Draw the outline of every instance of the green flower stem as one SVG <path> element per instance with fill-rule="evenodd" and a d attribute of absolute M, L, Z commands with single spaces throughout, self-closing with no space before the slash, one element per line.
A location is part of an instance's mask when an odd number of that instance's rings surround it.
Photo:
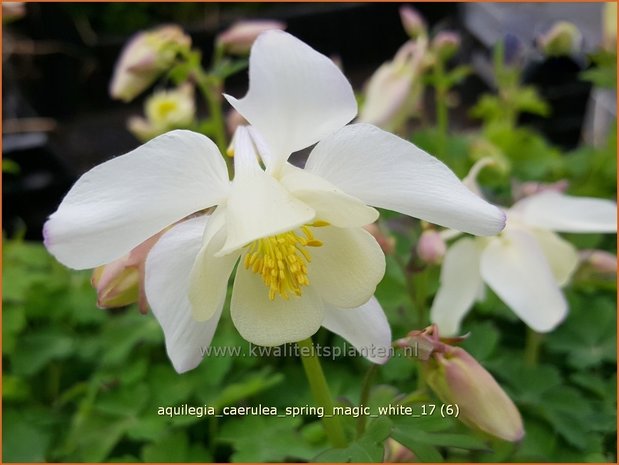
<path fill-rule="evenodd" d="M 426 390 L 424 389 L 419 389 L 409 394 L 398 402 L 399 405 L 406 406 L 412 405 L 416 403 L 423 402 L 431 400 Z"/>
<path fill-rule="evenodd" d="M 372 385 L 377 374 L 379 365 L 372 363 L 372 364 L 367 371 L 363 381 L 362 388 L 360 396 L 360 406 L 366 406 L 368 402 Z M 364 432 L 367 421 L 367 415 L 360 415 L 358 419 L 357 426 L 357 437 L 361 437 Z"/>
<path fill-rule="evenodd" d="M 411 285 L 413 289 L 414 299 L 414 303 L 417 314 L 417 320 L 419 329 L 425 328 L 429 323 L 427 304 L 427 270 L 425 269 L 413 273 Z"/>
<path fill-rule="evenodd" d="M 533 329 L 527 328 L 527 333 L 524 354 L 524 360 L 526 365 L 531 366 L 536 366 L 539 359 L 539 355 L 543 338 L 543 335 L 534 331 Z"/>
<path fill-rule="evenodd" d="M 225 124 L 222 108 L 222 100 L 221 96 L 222 84 L 220 80 L 207 74 L 202 69 L 198 74 L 198 85 L 208 107 L 210 119 L 213 127 L 213 137 L 217 146 L 223 155 L 225 155 L 228 147 Z"/>
<path fill-rule="evenodd" d="M 333 415 L 333 409 L 334 405 L 320 362 L 313 345 L 311 338 L 296 342 L 300 349 L 300 354 L 304 369 L 314 398 L 317 404 L 325 409 L 325 414 L 322 419 L 323 424 L 328 438 L 334 447 L 343 448 L 347 446 L 347 440 L 339 418 Z"/>

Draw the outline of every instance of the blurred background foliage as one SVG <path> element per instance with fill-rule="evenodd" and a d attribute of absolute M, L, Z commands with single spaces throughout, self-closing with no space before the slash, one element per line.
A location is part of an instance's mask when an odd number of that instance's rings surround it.
<path fill-rule="evenodd" d="M 14 23 L 11 64 L 4 76 L 4 120 L 40 116 L 53 120 L 53 131 L 43 131 L 45 142 L 8 152 L 5 123 L 3 173 L 3 461 L 140 462 L 383 461 L 383 441 L 390 435 L 414 453 L 418 461 L 614 462 L 616 458 L 616 277 L 581 266 L 566 293 L 570 306 L 569 318 L 555 331 L 544 336 L 536 361 L 526 357 L 527 329 L 491 290 L 462 325 L 471 335 L 462 345 L 491 371 L 522 411 L 527 434 L 521 444 L 513 445 L 472 433 L 456 421 L 438 417 L 377 419 L 369 423 L 366 433 L 344 451 L 329 451 L 319 420 L 310 416 L 292 418 L 250 417 L 207 418 L 159 416 L 156 408 L 186 404 L 200 406 L 267 405 L 281 408 L 312 403 L 300 362 L 293 358 L 257 357 L 209 357 L 194 371 L 178 376 L 166 357 L 162 332 L 152 315 L 141 316 L 136 306 L 112 310 L 97 309 L 89 273 L 71 271 L 56 263 L 40 242 L 40 225 L 78 174 L 97 163 L 138 144 L 123 127 L 127 115 L 139 111 L 136 103 L 123 108 L 105 95 L 114 59 L 130 33 L 161 23 L 182 23 L 207 58 L 212 51 L 212 36 L 236 18 L 261 17 L 286 20 L 290 31 L 324 52 L 341 54 L 346 72 L 358 91 L 378 65 L 389 58 L 407 38 L 398 21 L 397 6 L 222 4 L 29 4 L 22 24 Z M 480 174 L 479 181 L 488 197 L 498 204 L 511 205 L 514 181 L 556 182 L 567 178 L 570 194 L 614 198 L 616 193 L 616 131 L 614 122 L 602 140 L 580 142 L 586 103 L 595 90 L 617 87 L 612 55 L 582 51 L 571 57 L 531 59 L 505 75 L 498 47 L 485 51 L 492 85 L 475 68 L 449 82 L 450 128 L 444 133 L 434 125 L 436 78 L 427 77 L 421 112 L 403 129 L 406 137 L 443 160 L 462 178 L 477 159 L 489 156 L 497 163 Z M 423 313 L 437 287 L 440 266 L 420 263 L 414 249 L 422 230 L 419 222 L 381 211 L 381 230 L 395 240 L 395 249 L 387 258 L 387 272 L 376 293 L 398 338 L 427 323 Z M 418 388 L 416 362 L 396 357 L 380 369 L 368 402 L 373 406 L 389 404 Z M 450 69 L 471 63 L 484 42 L 467 30 L 466 13 L 451 4 L 418 6 L 433 28 L 457 28 L 465 39 Z M 359 357 L 323 361 L 329 384 L 341 405 L 358 405 L 360 381 L 370 364 Z M 580 249 L 602 249 L 616 254 L 616 237 L 598 234 L 564 235 Z M 225 312 L 212 345 L 248 348 Z M 39 45 L 53 41 L 65 52 L 19 55 L 25 37 Z M 313 339 L 322 345 L 343 346 L 343 340 L 323 329 Z M 316 24 L 349 24 L 323 34 L 317 31 Z M 236 75 L 225 84 L 236 90 L 246 84 Z M 346 429 L 355 430 L 354 419 L 346 419 Z M 562 113 L 566 101 L 577 109 Z M 548 84 L 548 61 L 554 71 Z M 27 82 L 15 84 L 25 72 Z"/>

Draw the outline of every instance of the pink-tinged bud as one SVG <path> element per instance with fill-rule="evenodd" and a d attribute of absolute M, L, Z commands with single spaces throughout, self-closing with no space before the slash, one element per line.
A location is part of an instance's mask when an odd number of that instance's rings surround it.
<path fill-rule="evenodd" d="M 385 63 L 378 68 L 367 83 L 365 91 L 365 101 L 361 109 L 358 121 L 373 124 L 389 131 L 395 131 L 416 111 L 422 95 L 423 87 L 421 76 L 426 61 L 427 49 L 427 41 L 424 37 L 415 42 L 409 41 L 400 48 L 392 61 Z"/>
<path fill-rule="evenodd" d="M 187 35 L 178 26 L 168 25 L 148 31 L 138 33 L 129 41 L 123 50 L 119 60 L 116 65 L 110 87 L 110 95 L 114 98 L 127 102 L 133 99 L 152 84 L 163 72 L 171 66 L 179 50 L 191 48 L 191 38 Z"/>
<path fill-rule="evenodd" d="M 385 448 L 384 463 L 410 463 L 414 461 L 415 457 L 414 453 L 412 451 L 393 439 L 389 437 L 385 443 Z"/>
<path fill-rule="evenodd" d="M 445 242 L 439 233 L 433 229 L 426 229 L 422 233 L 417 245 L 417 254 L 423 261 L 429 264 L 437 264 L 441 263 L 447 248 Z"/>
<path fill-rule="evenodd" d="M 109 264 L 98 267 L 93 272 L 91 282 L 97 293 L 97 305 L 101 308 L 114 308 L 128 305 L 137 302 L 141 313 L 145 313 L 149 310 L 144 290 L 144 268 L 147 255 L 164 232 L 164 230 L 151 237 L 136 247 L 128 255 Z"/>
<path fill-rule="evenodd" d="M 101 308 L 114 308 L 129 305 L 139 300 L 139 288 L 140 278 L 138 268 L 126 265 L 127 259 L 123 258 L 107 265 L 100 266 L 93 271 L 91 282 L 97 293 L 97 306 Z"/>
<path fill-rule="evenodd" d="M 26 12 L 25 2 L 2 2 L 2 23 L 9 23 L 25 16 Z"/>
<path fill-rule="evenodd" d="M 580 30 L 572 23 L 565 21 L 559 21 L 554 24 L 549 31 L 537 38 L 537 43 L 541 51 L 546 55 L 551 57 L 572 55 L 581 48 L 583 39 Z"/>
<path fill-rule="evenodd" d="M 216 40 L 217 46 L 222 48 L 227 53 L 237 55 L 247 55 L 258 36 L 262 33 L 269 30 L 285 30 L 286 24 L 282 22 L 269 20 L 248 20 L 237 22 L 223 32 L 219 34 Z"/>
<path fill-rule="evenodd" d="M 431 49 L 434 54 L 442 60 L 447 60 L 453 56 L 457 52 L 460 47 L 461 41 L 460 35 L 457 33 L 448 31 L 444 31 L 437 34 L 432 41 Z"/>
<path fill-rule="evenodd" d="M 236 133 L 236 129 L 240 126 L 249 124 L 248 123 L 245 118 L 235 109 L 231 109 L 226 116 L 226 127 L 229 134 L 232 135 Z"/>
<path fill-rule="evenodd" d="M 507 441 L 514 442 L 520 441 L 524 435 L 524 429 L 520 413 L 512 401 L 498 384 L 489 372 L 480 365 L 473 357 L 460 347 L 445 346 L 445 351 L 435 351 L 429 361 L 424 363 L 423 368 L 426 381 L 443 403 L 457 405 L 459 412 L 458 418 L 464 423 L 473 428 Z"/>
<path fill-rule="evenodd" d="M 399 11 L 401 21 L 404 29 L 407 34 L 413 39 L 414 39 L 422 35 L 427 35 L 427 28 L 425 22 L 419 13 L 414 9 L 409 6 L 402 6 Z"/>
<path fill-rule="evenodd" d="M 512 187 L 512 196 L 517 200 L 546 191 L 552 192 L 565 193 L 569 185 L 569 181 L 564 179 L 551 183 L 532 182 L 514 183 Z"/>
<path fill-rule="evenodd" d="M 375 239 L 383 251 L 386 255 L 390 255 L 394 253 L 396 241 L 394 237 L 384 234 L 376 223 L 372 223 L 365 226 L 364 227 Z"/>
<path fill-rule="evenodd" d="M 593 269 L 597 273 L 609 275 L 615 275 L 617 271 L 617 256 L 609 252 L 602 250 L 582 250 L 579 254 L 582 261 Z"/>

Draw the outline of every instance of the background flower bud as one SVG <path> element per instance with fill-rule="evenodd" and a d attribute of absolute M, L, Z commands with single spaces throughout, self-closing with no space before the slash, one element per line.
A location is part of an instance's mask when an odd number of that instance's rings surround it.
<path fill-rule="evenodd" d="M 427 229 L 422 232 L 421 236 L 417 244 L 417 254 L 423 261 L 429 264 L 439 264 L 446 252 L 446 245 L 440 234 L 435 229 Z"/>
<path fill-rule="evenodd" d="M 366 86 L 365 95 L 365 102 L 360 111 L 359 121 L 374 124 L 386 130 L 397 130 L 411 113 L 415 111 L 423 89 L 420 76 L 427 50 L 426 41 L 420 40 L 416 42 L 410 41 L 403 45 L 396 54 L 393 60 L 382 65 L 378 69 L 371 77 Z"/>
<path fill-rule="evenodd" d="M 565 193 L 570 184 L 565 178 L 552 183 L 543 183 L 531 181 L 520 183 L 514 182 L 512 186 L 512 195 L 516 200 L 542 192 L 549 191 L 561 193 Z"/>
<path fill-rule="evenodd" d="M 379 245 L 385 254 L 389 255 L 394 253 L 395 248 L 395 238 L 392 236 L 385 235 L 381 230 L 376 223 L 372 223 L 365 226 L 364 227 L 376 240 Z"/>
<path fill-rule="evenodd" d="M 582 250 L 579 255 L 582 261 L 589 266 L 596 272 L 609 275 L 616 274 L 617 268 L 617 256 L 609 252 L 602 250 L 593 250 L 589 249 L 587 250 Z"/>
<path fill-rule="evenodd" d="M 458 418 L 469 426 L 501 439 L 512 442 L 516 442 L 522 439 L 524 435 L 522 419 L 518 410 L 512 401 L 498 384 L 489 372 L 482 367 L 473 357 L 460 347 L 447 347 L 443 353 L 435 352 L 430 360 L 424 364 L 425 378 L 428 384 L 440 399 L 445 403 L 458 405 L 460 411 Z"/>
<path fill-rule="evenodd" d="M 216 42 L 218 47 L 222 47 L 226 53 L 237 55 L 244 55 L 248 54 L 253 43 L 260 34 L 269 30 L 285 30 L 286 24 L 282 22 L 270 20 L 249 20 L 247 21 L 241 21 L 237 22 L 220 34 L 218 36 Z"/>
<path fill-rule="evenodd" d="M 444 31 L 437 34 L 432 41 L 431 50 L 435 53 L 437 57 L 443 60 L 446 60 L 450 58 L 457 52 L 460 47 L 461 41 L 460 35 L 456 32 Z"/>
<path fill-rule="evenodd" d="M 116 65 L 110 87 L 110 95 L 114 98 L 127 102 L 133 99 L 152 84 L 167 68 L 171 66 L 180 48 L 189 48 L 192 40 L 178 26 L 168 25 L 149 31 L 141 32 L 134 36 L 124 48 Z"/>
<path fill-rule="evenodd" d="M 419 13 L 414 9 L 409 6 L 402 6 L 399 11 L 401 21 L 404 29 L 409 36 L 414 39 L 421 35 L 427 35 L 427 28 L 425 22 Z"/>
<path fill-rule="evenodd" d="M 565 21 L 559 21 L 554 24 L 551 29 L 537 39 L 537 43 L 542 52 L 549 57 L 562 56 L 568 56 L 578 51 L 582 43 L 582 35 L 579 29 L 572 23 Z"/>
<path fill-rule="evenodd" d="M 414 453 L 409 449 L 404 446 L 400 443 L 396 441 L 392 438 L 388 438 L 385 444 L 385 450 L 384 463 L 409 463 L 414 461 L 415 457 Z"/>

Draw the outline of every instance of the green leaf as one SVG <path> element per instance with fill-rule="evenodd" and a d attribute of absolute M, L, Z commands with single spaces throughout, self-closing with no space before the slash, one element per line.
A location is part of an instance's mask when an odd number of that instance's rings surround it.
<path fill-rule="evenodd" d="M 320 462 L 359 463 L 378 462 L 382 462 L 384 455 L 384 441 L 389 437 L 392 427 L 392 423 L 389 418 L 384 416 L 376 419 L 369 423 L 365 434 L 360 438 L 352 442 L 348 447 L 340 449 L 330 449 L 317 456 L 313 461 Z"/>
<path fill-rule="evenodd" d="M 2 460 L 4 463 L 11 462 L 46 462 L 46 451 L 50 443 L 51 437 L 50 432 L 35 424 L 31 421 L 21 412 L 11 409 L 6 409 L 3 415 L 3 441 Z"/>
<path fill-rule="evenodd" d="M 242 400 L 253 396 L 260 392 L 268 389 L 281 383 L 284 379 L 283 375 L 279 374 L 270 374 L 269 370 L 265 370 L 261 373 L 258 373 L 240 382 L 230 384 L 223 388 L 212 405 L 219 409 L 225 406 L 233 405 Z"/>
<path fill-rule="evenodd" d="M 39 329 L 38 331 L 28 332 L 19 340 L 19 350 L 15 351 L 11 358 L 14 373 L 19 375 L 30 376 L 38 372 L 53 360 L 62 359 L 69 356 L 74 352 L 75 348 L 72 336 L 64 332 L 59 328 L 49 327 Z"/>
<path fill-rule="evenodd" d="M 298 430 L 302 418 L 258 416 L 246 416 L 239 418 L 231 418 L 223 426 L 218 439 L 233 445 L 234 451 L 230 460 L 234 462 L 265 462 L 309 460 L 316 452 L 316 447 L 306 443 Z"/>
<path fill-rule="evenodd" d="M 212 75 L 219 79 L 225 80 L 232 75 L 237 73 L 248 68 L 249 64 L 249 59 L 236 59 L 232 60 L 228 59 L 223 59 L 216 68 L 211 71 Z"/>
<path fill-rule="evenodd" d="M 142 448 L 141 456 L 143 461 L 149 463 L 157 463 L 174 462 L 178 463 L 187 462 L 188 451 L 189 447 L 188 439 L 185 433 L 179 431 L 172 433 L 164 438 L 160 438 L 157 442 L 146 445 Z"/>

